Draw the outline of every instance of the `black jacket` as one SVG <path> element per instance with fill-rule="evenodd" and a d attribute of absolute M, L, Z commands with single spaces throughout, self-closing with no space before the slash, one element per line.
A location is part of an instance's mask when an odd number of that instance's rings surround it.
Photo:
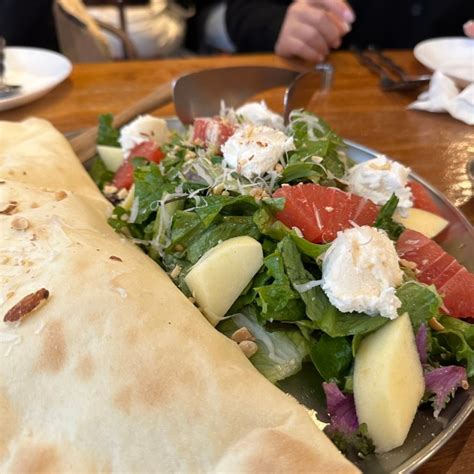
<path fill-rule="evenodd" d="M 57 50 L 58 46 L 52 10 L 53 0 L 0 0 L 0 36 L 4 36 L 9 46 L 33 46 Z"/>
<path fill-rule="evenodd" d="M 444 36 L 463 36 L 462 26 L 464 22 L 474 18 L 474 0 L 348 0 L 357 16 L 351 32 L 344 38 L 343 47 L 354 45 L 362 47 L 372 44 L 382 48 L 412 48 L 419 42 L 428 38 Z M 276 41 L 288 7 L 292 1 L 286 0 L 227 0 L 227 14 L 226 18 L 228 33 L 239 51 L 272 51 Z"/>

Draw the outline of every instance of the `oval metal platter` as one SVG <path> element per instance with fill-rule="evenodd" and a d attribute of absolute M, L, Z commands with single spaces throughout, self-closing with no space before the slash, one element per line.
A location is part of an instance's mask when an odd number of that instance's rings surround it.
<path fill-rule="evenodd" d="M 404 445 L 383 455 L 372 455 L 363 459 L 350 459 L 365 473 L 372 474 L 412 472 L 443 446 L 453 435 L 474 410 L 474 390 L 471 385 L 468 391 L 458 390 L 455 396 L 437 419 L 434 418 L 430 406 L 419 409 Z M 472 272 L 474 272 L 474 228 L 460 211 L 453 206 L 446 197 L 413 172 L 411 178 L 423 184 L 430 192 L 443 215 L 451 224 L 435 240 L 447 251 Z M 325 400 L 322 388 L 322 380 L 312 365 L 306 364 L 301 372 L 279 383 L 278 386 L 284 391 L 290 394 L 309 409 L 314 410 L 316 414 L 325 412 Z M 380 153 L 351 141 L 345 140 L 349 157 L 358 163 L 380 155 Z M 167 119 L 169 128 L 178 131 L 183 130 L 183 126 L 175 116 Z"/>

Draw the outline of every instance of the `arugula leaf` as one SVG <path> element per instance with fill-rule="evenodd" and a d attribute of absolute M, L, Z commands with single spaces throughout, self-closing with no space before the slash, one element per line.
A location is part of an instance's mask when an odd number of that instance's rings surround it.
<path fill-rule="evenodd" d="M 464 363 L 466 366 L 467 377 L 474 377 L 474 332 L 473 325 L 469 323 L 447 316 L 441 316 L 438 321 L 443 325 L 445 329 L 441 331 L 432 331 L 431 335 L 432 347 L 429 357 L 431 361 L 436 362 L 442 365 Z"/>
<path fill-rule="evenodd" d="M 230 337 L 236 329 L 245 326 L 256 339 L 258 347 L 258 352 L 249 359 L 252 363 L 267 379 L 273 383 L 277 382 L 297 373 L 301 370 L 303 360 L 309 355 L 309 345 L 299 331 L 275 331 L 271 332 L 257 322 L 255 311 L 248 307 L 241 313 L 237 314 L 230 319 L 222 322 L 218 326 L 219 330 Z"/>
<path fill-rule="evenodd" d="M 225 210 L 227 213 L 232 214 L 237 212 L 240 215 L 252 215 L 253 213 L 259 206 L 252 196 L 244 195 L 238 196 L 209 196 L 200 198 L 199 206 L 195 210 L 205 227 L 207 227 L 214 221 L 217 216 Z"/>
<path fill-rule="evenodd" d="M 137 158 L 132 160 L 134 168 L 134 181 L 135 185 L 134 198 L 138 200 L 138 213 L 134 223 L 144 223 L 152 214 L 156 212 L 159 206 L 159 202 L 162 198 L 165 192 L 173 192 L 175 188 L 174 184 L 169 182 L 162 173 L 158 165 L 143 159 Z"/>
<path fill-rule="evenodd" d="M 426 322 L 439 314 L 439 308 L 441 307 L 442 301 L 434 287 L 425 285 L 415 281 L 408 281 L 399 287 L 396 291 L 396 295 L 400 300 L 402 304 L 397 313 L 401 315 L 407 312 L 410 317 L 412 325 L 416 331 L 421 324 Z"/>
<path fill-rule="evenodd" d="M 397 241 L 398 239 L 405 229 L 403 225 L 393 220 L 393 215 L 397 208 L 399 201 L 398 197 L 393 193 L 389 200 L 384 204 L 380 210 L 374 225 L 374 227 L 385 230 L 388 236 L 392 240 Z"/>
<path fill-rule="evenodd" d="M 313 363 L 318 371 L 325 381 L 336 381 L 340 384 L 344 379 L 348 373 L 352 364 L 353 359 L 351 345 L 348 339 L 344 337 L 338 337 L 334 338 L 322 333 L 319 340 L 314 342 L 311 346 L 310 351 L 310 356 Z"/>
<path fill-rule="evenodd" d="M 321 255 L 329 248 L 330 244 L 314 244 L 297 235 L 295 231 L 288 228 L 280 221 L 275 218 L 266 205 L 264 205 L 256 211 L 253 217 L 255 223 L 262 234 L 270 237 L 275 240 L 280 241 L 287 236 L 290 236 L 302 254 L 315 259 Z"/>
<path fill-rule="evenodd" d="M 285 178 L 287 182 L 306 177 L 315 182 L 325 182 L 332 184 L 332 178 L 341 178 L 345 175 L 348 165 L 347 161 L 341 157 L 345 156 L 339 153 L 345 145 L 342 139 L 335 134 L 330 128 L 325 121 L 311 113 L 300 110 L 296 110 L 291 113 L 290 118 L 289 130 L 294 139 L 296 150 L 289 153 L 288 166 L 297 163 L 312 164 L 312 167 L 299 167 L 294 170 L 290 170 Z M 317 162 L 312 161 L 313 157 L 318 158 Z M 306 176 L 300 174 L 305 172 Z M 293 174 L 293 178 L 288 180 Z M 318 165 L 320 169 L 317 170 Z"/>
<path fill-rule="evenodd" d="M 92 166 L 89 170 L 89 173 L 96 185 L 102 190 L 105 184 L 111 182 L 115 174 L 112 171 L 108 170 L 103 161 L 98 155 L 93 162 Z"/>
<path fill-rule="evenodd" d="M 296 324 L 303 330 L 311 330 L 319 329 L 323 331 L 331 337 L 344 337 L 349 335 L 362 334 L 368 333 L 384 325 L 389 319 L 378 316 L 372 317 L 362 313 L 342 313 L 338 309 L 331 305 L 326 295 L 320 287 L 315 287 L 300 294 L 306 306 L 306 314 L 310 321 L 301 321 Z M 283 258 L 286 272 L 293 286 L 306 283 L 315 278 L 304 267 L 296 245 L 290 237 L 285 237 L 279 245 Z"/>
<path fill-rule="evenodd" d="M 175 249 L 173 248 L 177 245 L 183 245 L 185 248 L 196 232 L 204 227 L 201 220 L 198 215 L 192 212 L 182 210 L 178 210 L 174 213 L 171 228 L 171 242 L 167 250 Z"/>
<path fill-rule="evenodd" d="M 268 278 L 274 280 L 270 285 L 255 287 L 254 289 L 258 297 L 257 302 L 261 309 L 259 316 L 259 320 L 264 321 L 264 320 L 297 321 L 305 318 L 305 306 L 299 295 L 291 286 L 288 278 L 285 273 L 282 256 L 278 250 L 264 259 L 264 264 Z"/>
<path fill-rule="evenodd" d="M 99 116 L 99 121 L 97 143 L 99 145 L 103 145 L 115 147 L 120 147 L 120 144 L 118 140 L 120 135 L 120 131 L 113 126 L 113 114 L 103 114 Z"/>
<path fill-rule="evenodd" d="M 255 238 L 257 241 L 261 235 L 254 223 L 252 217 L 248 216 L 224 216 L 220 222 L 217 221 L 204 230 L 199 233 L 191 239 L 188 247 L 186 251 L 186 257 L 192 263 L 196 263 L 202 255 L 215 246 L 221 241 L 227 240 L 234 237 L 246 235 Z"/>

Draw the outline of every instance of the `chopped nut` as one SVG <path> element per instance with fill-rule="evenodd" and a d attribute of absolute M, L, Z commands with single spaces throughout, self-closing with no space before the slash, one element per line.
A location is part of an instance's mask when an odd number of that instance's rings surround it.
<path fill-rule="evenodd" d="M 242 327 L 237 330 L 232 334 L 231 339 L 238 343 L 245 341 L 255 341 L 255 337 L 251 334 L 247 327 L 243 326 L 245 327 Z"/>
<path fill-rule="evenodd" d="M 196 301 L 194 297 L 188 297 L 188 300 L 193 304 L 195 304 Z"/>
<path fill-rule="evenodd" d="M 124 200 L 128 195 L 129 191 L 125 188 L 123 188 L 118 191 L 117 196 L 120 200 Z"/>
<path fill-rule="evenodd" d="M 181 266 L 177 265 L 176 265 L 170 273 L 170 277 L 174 279 L 178 277 L 181 272 L 182 268 Z"/>
<path fill-rule="evenodd" d="M 279 163 L 277 163 L 274 168 L 274 170 L 278 173 L 284 172 L 283 171 L 283 166 Z"/>
<path fill-rule="evenodd" d="M 184 159 L 187 161 L 195 158 L 196 157 L 196 153 L 190 150 L 187 150 L 185 154 Z"/>
<path fill-rule="evenodd" d="M 4 317 L 4 322 L 14 322 L 19 320 L 30 313 L 37 309 L 43 304 L 45 303 L 49 296 L 49 291 L 44 288 L 28 295 L 23 298 L 6 313 Z"/>
<path fill-rule="evenodd" d="M 11 227 L 16 230 L 23 231 L 27 229 L 30 225 L 30 223 L 27 218 L 21 217 L 16 217 L 12 220 L 11 225 Z"/>
<path fill-rule="evenodd" d="M 108 195 L 113 194 L 115 194 L 118 190 L 119 189 L 115 186 L 111 185 L 105 185 L 103 189 L 104 194 Z"/>
<path fill-rule="evenodd" d="M 414 262 L 413 262 L 400 258 L 399 261 L 401 265 L 409 269 L 414 270 L 417 268 L 417 264 Z"/>
<path fill-rule="evenodd" d="M 445 327 L 434 317 L 432 317 L 428 322 L 431 328 L 436 331 L 441 331 L 445 329 Z"/>
<path fill-rule="evenodd" d="M 8 203 L 0 205 L 0 214 L 9 215 L 13 214 L 17 207 L 17 202 L 15 201 L 11 201 Z"/>
<path fill-rule="evenodd" d="M 65 191 L 61 190 L 57 191 L 55 191 L 54 196 L 56 201 L 60 201 L 66 198 L 67 197 L 67 193 Z"/>
<path fill-rule="evenodd" d="M 112 256 L 109 257 L 109 259 L 121 262 L 123 261 L 120 257 L 112 255 Z"/>
<path fill-rule="evenodd" d="M 226 190 L 222 191 L 221 195 L 224 196 L 229 196 L 230 194 L 230 192 Z"/>
<path fill-rule="evenodd" d="M 469 386 L 469 384 L 467 380 L 462 380 L 461 385 L 461 386 L 464 390 L 468 390 Z"/>
<path fill-rule="evenodd" d="M 212 193 L 215 195 L 219 195 L 224 191 L 225 187 L 226 186 L 222 183 L 221 183 L 216 186 L 212 188 Z"/>
<path fill-rule="evenodd" d="M 176 244 L 174 248 L 176 252 L 177 251 L 178 252 L 182 252 L 184 250 L 184 246 L 180 244 Z"/>
<path fill-rule="evenodd" d="M 256 343 L 252 341 L 251 341 L 246 340 L 239 343 L 239 347 L 247 358 L 251 357 L 258 351 L 258 347 Z"/>

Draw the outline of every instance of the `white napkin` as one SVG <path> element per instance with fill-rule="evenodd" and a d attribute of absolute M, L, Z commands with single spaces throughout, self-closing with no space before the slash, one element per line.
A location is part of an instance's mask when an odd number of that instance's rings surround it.
<path fill-rule="evenodd" d="M 435 112 L 447 112 L 453 117 L 470 125 L 474 125 L 474 83 L 471 84 L 460 93 L 454 81 L 449 78 L 439 71 L 436 71 L 433 75 L 428 90 L 419 95 L 418 100 L 410 104 L 407 108 Z"/>

